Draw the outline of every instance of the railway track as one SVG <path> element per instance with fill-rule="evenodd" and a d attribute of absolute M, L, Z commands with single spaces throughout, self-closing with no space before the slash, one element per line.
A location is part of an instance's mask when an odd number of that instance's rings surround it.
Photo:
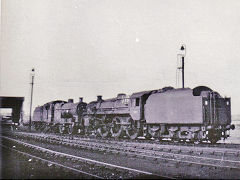
<path fill-rule="evenodd" d="M 77 135 L 79 134 L 73 135 L 66 134 L 52 133 L 46 133 L 50 135 L 55 135 L 60 136 L 64 138 L 72 138 L 74 137 L 79 138 L 82 140 L 86 139 L 88 141 L 93 141 L 97 142 L 102 141 L 116 141 L 120 142 L 141 143 L 157 144 L 166 145 L 182 146 L 191 147 L 204 147 L 223 148 L 231 148 L 240 149 L 240 144 L 232 143 L 220 143 L 212 144 L 208 142 L 196 143 L 185 141 L 186 142 L 180 141 L 181 142 L 177 141 L 176 142 L 168 140 L 163 140 L 161 141 L 157 139 L 147 139 L 139 137 L 138 139 L 133 140 L 126 138 L 118 139 L 111 137 L 102 138 L 95 135 L 87 137 L 85 137 L 82 135 Z"/>
<path fill-rule="evenodd" d="M 121 138 L 117 139 L 112 137 L 108 137 L 104 138 L 104 139 L 95 135 L 90 136 L 86 137 L 84 135 L 74 134 L 75 135 L 64 134 L 54 133 L 44 132 L 44 134 L 60 136 L 63 138 L 69 138 L 67 139 L 77 138 L 83 140 L 91 141 L 96 142 L 102 141 L 104 142 L 111 141 L 135 143 L 146 143 L 151 144 L 170 145 L 177 146 L 196 147 L 202 147 L 225 148 L 229 148 L 240 149 L 240 144 L 232 143 L 218 143 L 212 144 L 208 142 L 196 143 L 185 141 L 186 142 L 180 141 L 161 140 L 155 139 L 146 139 L 142 137 L 140 137 L 137 139 L 133 140 L 126 138 Z M 29 133 L 29 131 L 27 130 L 18 130 L 13 132 L 24 132 Z M 40 132 L 33 131 L 33 132 L 38 133 Z"/>
<path fill-rule="evenodd" d="M 239 178 L 240 166 L 240 151 L 235 149 L 225 148 L 196 147 L 176 146 L 153 144 L 136 143 L 122 142 L 112 141 L 106 140 L 95 141 L 84 139 L 80 139 L 76 138 L 70 139 L 66 137 L 51 135 L 46 135 L 23 133 L 16 133 L 17 138 L 30 138 L 38 141 L 50 143 L 60 144 L 66 146 L 82 149 L 84 149 L 106 153 L 119 155 L 143 159 L 146 159 L 157 164 L 161 164 L 163 163 L 177 168 L 180 167 L 190 168 L 194 166 L 201 169 L 206 169 L 209 171 L 213 170 L 221 172 L 228 172 L 231 178 L 235 173 Z"/>
<path fill-rule="evenodd" d="M 228 143 L 219 143 L 213 144 L 206 142 L 199 143 L 187 142 L 188 141 L 184 142 L 180 141 L 181 142 L 175 141 L 177 142 L 167 140 L 163 140 L 161 141 L 157 139 L 150 139 L 141 138 L 141 137 L 139 138 L 134 140 L 126 139 L 119 139 L 116 141 L 121 142 L 139 143 L 160 144 L 161 145 L 185 146 L 188 147 L 205 147 L 222 148 L 231 148 L 240 149 L 240 144 Z M 105 140 L 113 141 L 117 139 L 112 138 L 104 138 L 106 139 L 91 137 L 89 138 L 84 138 L 88 140 L 90 139 L 93 141 L 102 141 L 100 140 L 107 141 Z M 68 134 L 64 135 L 60 135 L 62 136 L 66 136 L 66 138 L 71 138 L 72 135 L 67 135 Z M 85 139 L 81 136 L 78 136 L 78 134 L 76 137 L 82 138 Z"/>
<path fill-rule="evenodd" d="M 92 174 L 79 170 L 75 168 L 70 167 L 56 162 L 45 159 L 42 158 L 34 155 L 32 155 L 23 151 L 15 149 L 16 146 L 11 147 L 3 145 L 0 145 L 3 149 L 4 148 L 9 151 L 13 151 L 15 153 L 19 156 L 20 156 L 24 157 L 24 159 L 30 162 L 34 162 L 38 164 L 36 166 L 40 167 L 39 166 L 39 165 L 46 166 L 49 168 L 49 171 L 55 171 L 55 169 L 58 169 L 64 172 L 60 172 L 62 173 L 67 173 L 71 172 L 71 177 L 75 177 L 74 176 L 78 177 L 90 178 L 94 178 L 103 179 L 102 177 Z M 78 176 L 76 176 L 76 174 L 77 172 Z"/>
<path fill-rule="evenodd" d="M 146 178 L 158 178 L 162 179 L 167 178 L 171 178 L 157 175 L 150 172 L 144 171 L 139 170 L 122 166 L 112 164 L 81 157 L 48 149 L 28 143 L 19 140 L 4 136 L 2 138 L 6 141 L 10 141 L 15 144 L 14 148 L 3 145 L 3 147 L 16 152 L 23 155 L 35 160 L 36 161 L 41 161 L 45 163 L 51 164 L 51 166 L 58 167 L 74 172 L 74 174 L 78 173 L 78 176 L 83 175 L 88 178 L 100 179 L 111 178 L 109 179 L 124 178 L 122 179 L 131 178 L 143 177 Z M 59 163 L 50 159 L 56 159 L 57 157 L 58 161 L 64 162 L 68 161 L 67 165 L 65 164 Z M 40 154 L 42 156 L 36 156 L 36 154 Z M 16 146 L 18 149 L 17 151 Z"/>
<path fill-rule="evenodd" d="M 126 147 L 140 148 L 141 149 L 150 150 L 172 152 L 184 153 L 188 154 L 207 155 L 226 156 L 227 158 L 227 156 L 235 158 L 239 156 L 240 156 L 240 148 L 234 148 L 236 147 L 221 145 L 223 146 L 204 146 L 191 144 L 187 144 L 181 145 L 183 144 L 161 143 L 154 143 L 151 141 L 144 141 L 140 143 L 137 141 L 122 140 L 120 141 L 106 139 L 86 138 L 80 137 L 59 135 L 53 134 L 46 134 L 48 135 L 42 134 L 18 132 L 17 131 L 16 135 L 19 134 L 24 136 L 28 136 L 35 137 L 33 136 L 41 137 L 45 139 L 49 139 L 61 141 L 63 140 L 67 142 L 67 141 L 71 141 L 77 143 L 81 142 L 81 143 L 85 142 L 90 143 L 94 143 L 98 144 L 100 143 L 110 145 L 108 144 L 114 145 L 118 145 Z M 240 144 L 236 144 L 234 145 L 238 145 Z"/>

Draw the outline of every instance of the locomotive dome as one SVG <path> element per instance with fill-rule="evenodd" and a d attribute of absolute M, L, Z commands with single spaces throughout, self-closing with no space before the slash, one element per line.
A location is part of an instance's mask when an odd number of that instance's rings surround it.
<path fill-rule="evenodd" d="M 117 99 L 122 99 L 126 97 L 127 95 L 124 93 L 120 93 L 117 95 Z"/>

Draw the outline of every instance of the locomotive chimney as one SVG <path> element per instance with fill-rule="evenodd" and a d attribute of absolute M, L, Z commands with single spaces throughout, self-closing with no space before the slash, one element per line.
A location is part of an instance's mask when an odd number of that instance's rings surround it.
<path fill-rule="evenodd" d="M 97 96 L 97 101 L 102 101 L 102 96 L 100 95 Z"/>
<path fill-rule="evenodd" d="M 83 97 L 79 97 L 79 103 L 82 103 L 83 101 Z"/>
<path fill-rule="evenodd" d="M 73 103 L 73 99 L 68 99 L 68 103 Z"/>

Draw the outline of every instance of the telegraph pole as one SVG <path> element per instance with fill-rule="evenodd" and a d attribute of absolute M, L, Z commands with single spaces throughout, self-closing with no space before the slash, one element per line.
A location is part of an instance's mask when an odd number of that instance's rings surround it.
<path fill-rule="evenodd" d="M 180 50 L 184 53 L 180 54 L 182 55 L 182 67 L 180 68 L 182 71 L 182 88 L 184 88 L 184 58 L 186 54 L 186 45 L 183 44 L 181 47 L 181 49 Z"/>
<path fill-rule="evenodd" d="M 32 106 L 33 92 L 34 78 L 35 73 L 35 69 L 33 68 L 32 67 L 31 74 L 31 84 L 30 82 L 31 86 L 31 94 L 30 109 L 29 124 L 29 128 L 31 132 L 32 119 L 31 114 L 32 116 Z"/>

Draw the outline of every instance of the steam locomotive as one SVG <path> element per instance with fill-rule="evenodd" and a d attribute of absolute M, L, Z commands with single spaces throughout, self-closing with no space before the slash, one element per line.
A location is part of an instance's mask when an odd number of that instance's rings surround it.
<path fill-rule="evenodd" d="M 187 88 L 182 88 L 176 89 L 172 87 L 167 87 L 160 89 L 134 93 L 129 96 L 125 94 L 118 94 L 117 97 L 103 100 L 102 96 L 98 96 L 96 101 L 88 103 L 83 102 L 83 98 L 79 98 L 79 102 L 75 103 L 70 98 L 68 102 L 59 100 L 50 102 L 35 108 L 33 116 L 33 125 L 36 130 L 42 131 L 51 130 L 69 134 L 78 133 L 89 136 L 93 134 L 103 138 L 108 137 L 120 138 L 126 136 L 131 139 L 135 139 L 142 135 L 146 138 L 170 139 L 174 141 L 187 141 L 198 142 L 207 141 L 215 143 L 222 138 L 226 139 L 229 135 L 230 130 L 236 128 L 231 123 L 231 99 L 221 97 L 219 93 L 205 86 L 199 86 L 193 89 Z"/>

